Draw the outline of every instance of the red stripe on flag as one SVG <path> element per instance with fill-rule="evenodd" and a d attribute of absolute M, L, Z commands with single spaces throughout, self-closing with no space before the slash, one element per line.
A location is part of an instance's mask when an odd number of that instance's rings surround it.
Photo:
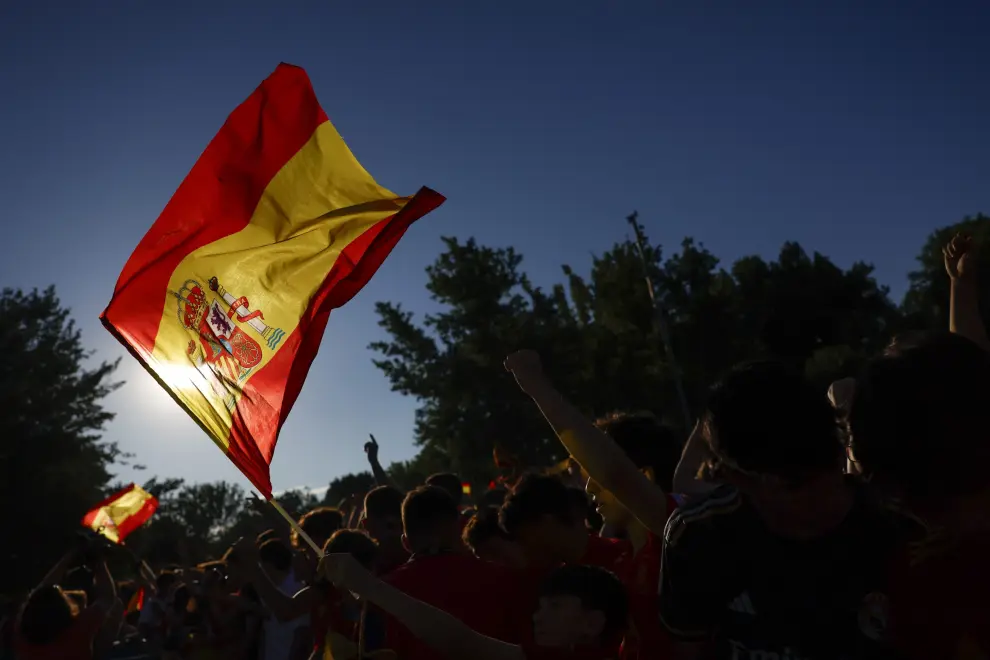
<path fill-rule="evenodd" d="M 151 518 L 159 506 L 157 498 L 151 497 L 142 506 L 137 512 L 127 517 L 117 525 L 117 531 L 118 537 L 121 542 L 128 536 Z"/>
<path fill-rule="evenodd" d="M 232 113 L 183 181 L 157 220 L 135 249 L 120 275 L 111 302 L 100 317 L 114 334 L 146 355 L 152 353 L 166 300 L 168 282 L 181 261 L 193 251 L 243 229 L 249 222 L 264 191 L 274 176 L 308 141 L 320 124 L 328 120 L 317 99 L 304 69 L 281 63 L 276 70 Z"/>
<path fill-rule="evenodd" d="M 375 224 L 344 248 L 294 330 L 268 363 L 250 378 L 234 412 L 228 452 L 229 457 L 266 499 L 271 497 L 270 464 L 280 430 L 301 389 L 311 364 L 317 354 L 331 310 L 344 305 L 369 281 L 411 224 L 443 203 L 446 198 L 431 189 L 423 188 L 397 214 Z"/>

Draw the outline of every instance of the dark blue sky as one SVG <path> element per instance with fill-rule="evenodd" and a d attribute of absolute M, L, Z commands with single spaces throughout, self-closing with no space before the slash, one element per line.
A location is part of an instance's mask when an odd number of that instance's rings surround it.
<path fill-rule="evenodd" d="M 867 259 L 899 298 L 915 256 L 930 230 L 990 207 L 990 48 L 990 11 L 983 2 L 846 1 L 794 2 L 523 1 L 347 2 L 156 2 L 110 1 L 80 3 L 9 0 L 0 4 L 0 282 L 7 287 L 57 286 L 99 359 L 123 354 L 96 320 L 127 257 L 229 112 L 282 60 L 307 68 L 326 113 L 377 181 L 403 195 L 429 184 L 449 197 L 447 205 L 415 226 L 364 292 L 332 317 L 320 356 L 282 435 L 272 468 L 275 488 L 324 485 L 332 476 L 364 467 L 363 442 L 368 431 L 379 437 L 384 460 L 410 458 L 414 402 L 390 391 L 365 345 L 379 336 L 373 302 L 396 299 L 418 313 L 429 309 L 423 269 L 440 251 L 440 235 L 473 236 L 488 244 L 518 246 L 536 282 L 555 282 L 562 262 L 584 270 L 590 255 L 627 236 L 624 215 L 637 208 L 652 238 L 674 248 L 685 235 L 695 236 L 726 262 L 752 252 L 770 257 L 790 238 L 843 264 Z M 128 357 L 119 374 L 129 382 L 108 401 L 118 416 L 106 433 L 154 473 L 197 480 L 225 478 L 245 482 L 194 425 Z"/>

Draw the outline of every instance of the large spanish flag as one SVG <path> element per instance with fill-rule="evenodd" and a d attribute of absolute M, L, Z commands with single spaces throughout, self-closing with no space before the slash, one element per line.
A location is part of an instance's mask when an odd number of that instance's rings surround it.
<path fill-rule="evenodd" d="M 121 543 L 131 533 L 150 519 L 160 504 L 155 497 L 135 484 L 131 484 L 98 504 L 83 517 L 82 525 L 96 531 L 115 543 Z"/>
<path fill-rule="evenodd" d="M 125 265 L 102 321 L 217 444 L 267 499 L 271 497 L 269 466 L 280 429 L 298 395 L 319 346 L 331 310 L 349 301 L 369 280 L 412 222 L 439 206 L 445 198 L 425 187 L 412 197 L 399 197 L 376 183 L 349 151 L 319 104 L 304 69 L 282 64 L 226 121 Z"/>

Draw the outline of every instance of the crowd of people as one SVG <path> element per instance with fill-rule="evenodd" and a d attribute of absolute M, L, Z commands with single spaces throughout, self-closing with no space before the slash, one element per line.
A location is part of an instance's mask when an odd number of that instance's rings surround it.
<path fill-rule="evenodd" d="M 949 332 L 896 338 L 855 380 L 837 382 L 827 393 L 813 386 L 793 365 L 766 359 L 740 364 L 712 386 L 705 408 L 686 444 L 652 415 L 631 413 L 590 420 L 566 400 L 547 377 L 536 354 L 525 350 L 506 357 L 505 366 L 541 412 L 578 468 L 562 474 L 526 473 L 467 504 L 457 475 L 437 474 L 407 494 L 388 484 L 373 441 L 366 448 L 379 483 L 348 516 L 333 507 L 312 510 L 297 524 L 322 551 L 317 554 L 302 535 L 276 529 L 237 542 L 219 560 L 194 567 L 140 567 L 141 578 L 125 593 L 106 568 L 99 543 L 81 543 L 46 576 L 5 626 L 5 639 L 17 660 L 128 657 L 195 658 L 274 660 L 385 658 L 475 660 L 605 659 L 844 660 L 875 658 L 973 660 L 990 658 L 990 477 L 990 344 L 979 313 L 974 254 L 969 238 L 958 236 L 944 249 L 951 287 Z"/>

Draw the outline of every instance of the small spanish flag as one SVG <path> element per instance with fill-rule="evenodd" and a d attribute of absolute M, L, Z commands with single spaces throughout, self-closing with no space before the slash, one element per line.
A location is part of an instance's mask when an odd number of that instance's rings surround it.
<path fill-rule="evenodd" d="M 150 519 L 160 504 L 155 497 L 135 484 L 131 484 L 98 504 L 83 517 L 82 525 L 101 534 L 114 543 L 121 543 L 131 533 Z"/>
<path fill-rule="evenodd" d="M 138 612 L 142 610 L 145 598 L 145 591 L 144 587 L 138 587 L 129 600 L 124 614 L 129 614 L 134 612 Z"/>
<path fill-rule="evenodd" d="M 443 196 L 425 187 L 412 197 L 399 197 L 378 184 L 353 156 L 321 108 L 305 70 L 283 63 L 226 121 L 125 265 L 102 321 L 213 440 L 267 499 L 271 497 L 269 466 L 279 434 L 319 348 L 330 311 L 348 302 L 369 280 L 411 224 L 444 202 Z"/>
<path fill-rule="evenodd" d="M 465 495 L 470 496 L 472 493 L 472 488 L 470 483 L 468 482 L 463 482 L 462 485 L 462 493 Z"/>

